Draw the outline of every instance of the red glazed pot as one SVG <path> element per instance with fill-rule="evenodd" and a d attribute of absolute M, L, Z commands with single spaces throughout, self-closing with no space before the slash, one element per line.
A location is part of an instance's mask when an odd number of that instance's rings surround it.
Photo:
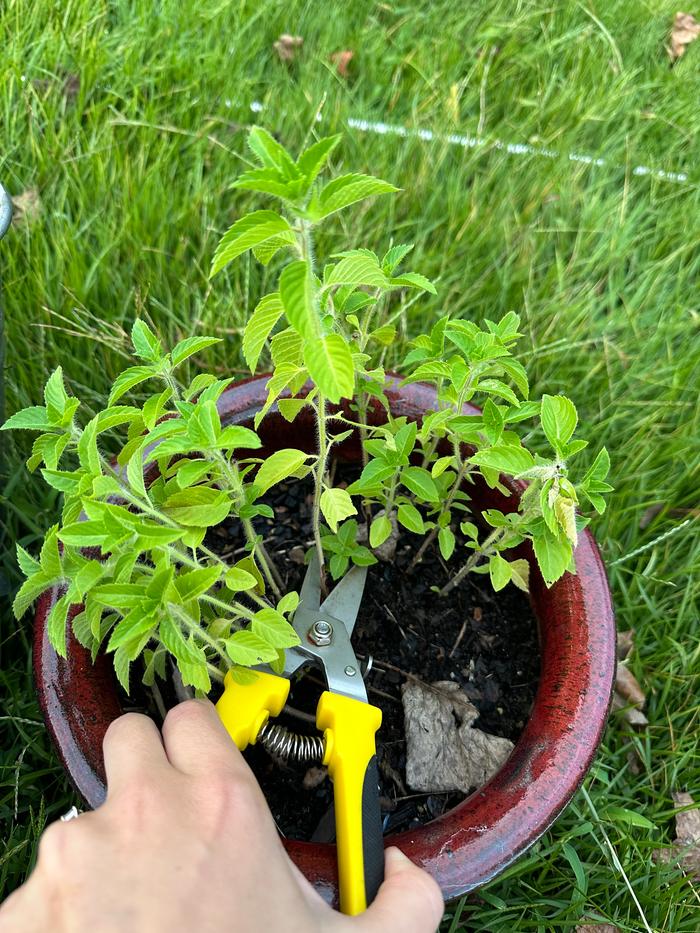
<path fill-rule="evenodd" d="M 583 532 L 576 553 L 577 575 L 567 574 L 548 590 L 527 547 L 522 552 L 531 562 L 531 602 L 540 627 L 541 675 L 532 713 L 513 753 L 493 779 L 448 813 L 418 829 L 385 838 L 386 844 L 395 844 L 437 879 L 447 900 L 485 884 L 519 857 L 554 821 L 580 785 L 599 744 L 607 716 L 615 669 L 615 624 L 605 570 L 592 534 Z M 38 604 L 35 622 L 34 669 L 39 698 L 47 726 L 70 778 L 89 806 L 97 807 L 106 797 L 101 741 L 110 722 L 122 713 L 110 659 L 101 655 L 93 666 L 89 654 L 70 636 L 67 660 L 58 657 L 49 644 L 45 623 L 57 591 L 46 592 Z M 283 841 L 292 859 L 330 903 L 338 901 L 335 846 L 287 840 Z M 264 455 L 289 445 L 314 450 L 315 435 L 311 412 L 302 412 L 291 425 L 273 410 L 260 427 Z M 232 385 L 222 396 L 219 405 L 223 424 L 249 423 L 265 401 L 265 376 Z M 402 388 L 394 381 L 387 392 L 393 414 L 416 420 L 436 405 L 433 389 L 417 384 Z M 484 485 L 469 489 L 475 506 L 512 511 L 523 485 L 513 480 L 503 479 L 514 495 L 508 498 Z M 340 455 L 350 460 L 360 459 L 358 440 L 351 438 L 341 446 Z"/>

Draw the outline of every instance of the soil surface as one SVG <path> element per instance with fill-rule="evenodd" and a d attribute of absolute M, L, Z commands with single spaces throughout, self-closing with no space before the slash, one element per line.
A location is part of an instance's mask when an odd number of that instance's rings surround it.
<path fill-rule="evenodd" d="M 460 794 L 417 794 L 405 786 L 405 743 L 401 686 L 410 676 L 429 683 L 439 680 L 457 681 L 481 714 L 474 727 L 516 741 L 529 717 L 539 675 L 539 652 L 535 621 L 527 596 L 511 585 L 495 596 L 487 576 L 472 574 L 444 600 L 430 589 L 443 586 L 459 566 L 461 555 L 469 554 L 459 542 L 449 568 L 433 546 L 412 573 L 409 566 L 423 538 L 401 529 L 394 560 L 369 567 L 364 596 L 352 641 L 364 671 L 371 656 L 371 667 L 365 678 L 369 700 L 382 709 L 383 719 L 377 738 L 380 790 L 385 832 L 398 832 L 429 821 L 463 800 Z M 259 744 L 245 753 L 263 788 L 279 830 L 287 837 L 318 841 L 334 840 L 333 791 L 324 769 L 315 764 L 292 765 L 273 758 Z M 304 573 L 303 555 L 312 542 L 310 485 L 301 482 L 274 488 L 267 500 L 275 512 L 275 519 L 260 519 L 257 527 L 289 590 L 300 588 Z M 292 686 L 286 712 L 274 721 L 298 733 L 318 735 L 313 723 L 318 696 L 325 687 L 321 673 L 312 669 Z M 239 559 L 244 553 L 236 524 L 215 529 L 208 544 L 225 558 Z"/>

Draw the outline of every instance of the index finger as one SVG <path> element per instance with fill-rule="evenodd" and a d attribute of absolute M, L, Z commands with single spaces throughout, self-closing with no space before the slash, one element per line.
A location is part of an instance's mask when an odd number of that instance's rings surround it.
<path fill-rule="evenodd" d="M 226 772 L 234 776 L 253 780 L 251 771 L 221 721 L 214 706 L 209 700 L 186 700 L 170 709 L 162 726 L 163 740 L 168 759 L 175 768 L 189 775 L 206 775 L 213 771 Z"/>

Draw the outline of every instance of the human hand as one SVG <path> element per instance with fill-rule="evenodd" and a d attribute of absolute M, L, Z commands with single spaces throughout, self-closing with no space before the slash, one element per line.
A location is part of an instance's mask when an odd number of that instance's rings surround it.
<path fill-rule="evenodd" d="M 354 918 L 332 911 L 287 856 L 262 793 L 250 769 L 224 729 L 211 702 L 194 700 L 183 703 L 168 712 L 161 735 L 149 717 L 129 713 L 112 723 L 103 741 L 108 794 L 103 806 L 72 821 L 52 823 L 41 838 L 37 866 L 27 882 L 0 907 L 0 929 L 5 933 L 90 933 L 179 933 L 283 931 L 287 933 L 326 931 L 330 933 L 431 933 L 440 922 L 444 905 L 437 883 L 396 849 L 387 849 L 385 880 L 369 910 Z"/>

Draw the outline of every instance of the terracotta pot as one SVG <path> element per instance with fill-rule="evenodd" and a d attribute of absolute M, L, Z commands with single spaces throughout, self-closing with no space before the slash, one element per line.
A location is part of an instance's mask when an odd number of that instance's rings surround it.
<path fill-rule="evenodd" d="M 591 533 L 583 532 L 576 554 L 577 575 L 566 575 L 548 591 L 527 548 L 522 553 L 531 561 L 531 602 L 540 627 L 541 675 L 532 714 L 511 756 L 492 780 L 451 811 L 420 828 L 386 838 L 386 844 L 395 844 L 437 879 L 447 900 L 484 885 L 519 857 L 551 825 L 579 787 L 597 749 L 607 716 L 615 668 L 615 625 L 605 570 Z M 89 806 L 97 807 L 106 796 L 101 744 L 108 725 L 121 712 L 111 660 L 101 655 L 93 667 L 89 655 L 71 636 L 67 660 L 59 659 L 49 644 L 46 631 L 46 618 L 57 593 L 47 592 L 38 603 L 35 623 L 34 672 L 43 714 L 62 761 L 72 781 Z M 285 846 L 295 862 L 329 902 L 336 902 L 337 884 L 335 846 L 285 840 Z M 265 454 L 288 445 L 314 450 L 315 438 L 310 412 L 300 414 L 292 425 L 273 412 L 259 428 Z M 265 401 L 265 376 L 232 385 L 219 400 L 222 423 L 249 423 Z M 433 389 L 417 384 L 401 389 L 395 381 L 387 392 L 394 415 L 416 419 L 436 404 Z M 512 512 L 522 485 L 513 480 L 504 481 L 514 494 L 510 499 L 484 485 L 470 491 L 477 508 L 495 507 Z M 346 440 L 339 453 L 351 460 L 360 458 L 357 439 Z"/>

